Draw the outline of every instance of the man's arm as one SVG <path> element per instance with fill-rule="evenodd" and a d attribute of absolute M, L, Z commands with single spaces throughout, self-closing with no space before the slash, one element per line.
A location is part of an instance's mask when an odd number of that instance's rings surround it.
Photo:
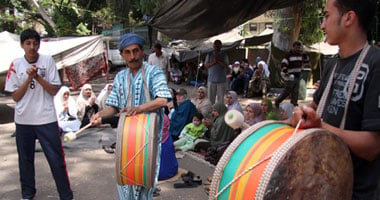
<path fill-rule="evenodd" d="M 163 107 L 167 105 L 167 99 L 165 98 L 158 97 L 151 101 L 136 107 L 128 107 L 124 108 L 119 112 L 126 112 L 126 115 L 129 116 L 134 115 L 139 113 L 148 112 L 154 111 Z"/>
<path fill-rule="evenodd" d="M 35 79 L 50 95 L 55 96 L 56 94 L 59 90 L 61 86 L 59 85 L 53 85 L 48 82 L 42 78 L 42 77 L 37 74 L 36 73 Z"/>
<path fill-rule="evenodd" d="M 372 161 L 379 155 L 380 151 L 380 131 L 357 131 L 343 130 L 330 125 L 326 122 L 322 122 L 321 127 L 335 134 L 341 138 L 349 147 L 354 154 L 359 157 L 368 161 Z"/>
<path fill-rule="evenodd" d="M 33 66 L 27 69 L 26 72 L 28 75 L 28 77 L 26 81 L 16 90 L 12 93 L 12 97 L 15 102 L 18 102 L 25 94 L 28 89 L 30 83 L 32 82 L 33 78 L 35 78 L 37 74 L 37 68 Z"/>
<path fill-rule="evenodd" d="M 224 64 L 224 61 L 222 61 L 218 59 L 217 59 L 216 63 L 217 63 L 223 67 L 226 68 L 228 68 L 228 66 L 225 62 Z"/>
<path fill-rule="evenodd" d="M 215 59 L 211 60 L 210 55 L 211 54 L 207 54 L 205 60 L 205 64 L 204 64 L 206 68 L 208 68 L 216 64 L 216 60 Z"/>
<path fill-rule="evenodd" d="M 327 130 L 335 134 L 341 138 L 348 146 L 353 153 L 357 156 L 363 159 L 370 161 L 374 160 L 378 156 L 380 152 L 380 131 L 358 131 L 344 130 L 333 126 L 327 123 L 322 121 L 320 116 L 316 113 L 314 107 L 317 105 L 313 102 L 310 106 L 295 107 L 292 117 L 283 122 L 290 124 L 295 127 L 301 121 L 299 128 L 303 129 L 312 128 L 322 128 Z"/>
<path fill-rule="evenodd" d="M 99 112 L 95 114 L 91 117 L 90 122 L 92 125 L 93 126 L 97 126 L 101 124 L 102 117 L 103 118 L 111 117 L 117 113 L 117 109 L 115 107 L 111 106 L 106 106 L 104 109 Z"/>
<path fill-rule="evenodd" d="M 18 102 L 25 94 L 28 88 L 30 83 L 33 79 L 34 78 L 29 75 L 28 79 L 19 87 L 21 88 L 19 88 L 12 93 L 12 97 L 15 102 Z"/>

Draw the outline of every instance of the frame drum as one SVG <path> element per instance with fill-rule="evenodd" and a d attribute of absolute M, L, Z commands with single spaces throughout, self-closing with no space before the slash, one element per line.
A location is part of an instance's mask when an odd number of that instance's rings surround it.
<path fill-rule="evenodd" d="M 323 129 L 297 129 L 281 122 L 268 120 L 255 124 L 241 133 L 229 146 L 224 153 L 217 165 L 214 173 L 210 191 L 209 199 L 271 199 L 351 199 L 353 183 L 353 168 L 349 150 L 345 143 L 337 136 Z"/>
<path fill-rule="evenodd" d="M 122 112 L 118 123 L 116 149 L 116 174 L 118 185 L 139 185 L 148 188 L 152 188 L 154 184 L 156 168 L 158 141 L 157 113 L 151 113 L 145 114 L 143 113 L 128 117 Z"/>

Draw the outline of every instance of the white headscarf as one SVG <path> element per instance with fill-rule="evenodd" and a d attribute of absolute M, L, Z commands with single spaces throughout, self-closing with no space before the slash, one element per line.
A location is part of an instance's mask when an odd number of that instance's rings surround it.
<path fill-rule="evenodd" d="M 85 113 L 85 110 L 86 106 L 90 105 L 90 98 L 95 98 L 95 103 L 99 105 L 99 103 L 93 91 L 92 92 L 90 97 L 87 97 L 83 96 L 83 94 L 86 89 L 91 89 L 92 91 L 92 86 L 89 84 L 84 84 L 82 88 L 80 93 L 77 99 L 78 114 L 77 113 L 78 118 L 82 120 Z"/>
<path fill-rule="evenodd" d="M 78 111 L 77 106 L 74 99 L 70 96 L 68 98 L 68 113 L 66 112 L 64 112 L 64 101 L 63 97 L 64 93 L 69 92 L 70 94 L 70 91 L 68 87 L 64 86 L 62 86 L 58 92 L 54 97 L 54 101 L 57 117 L 60 120 L 62 120 L 69 116 L 71 116 L 77 118 L 77 113 Z"/>
<path fill-rule="evenodd" d="M 108 89 L 108 87 L 111 85 L 112 87 L 112 84 L 109 83 L 108 85 L 107 83 L 101 91 L 97 98 L 97 100 L 99 103 L 99 110 L 100 110 L 104 109 L 106 105 L 105 106 L 105 102 L 109 94 Z"/>

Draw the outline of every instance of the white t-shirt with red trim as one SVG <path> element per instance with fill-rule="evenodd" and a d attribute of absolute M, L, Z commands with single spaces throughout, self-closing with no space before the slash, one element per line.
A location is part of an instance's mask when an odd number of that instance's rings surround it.
<path fill-rule="evenodd" d="M 54 104 L 54 96 L 50 95 L 35 79 L 29 85 L 28 89 L 22 98 L 16 103 L 14 120 L 16 124 L 31 125 L 37 125 L 46 124 L 57 121 L 57 119 Z M 36 63 L 30 63 L 23 57 L 17 58 L 12 62 L 8 72 L 4 91 L 13 92 L 20 88 L 21 86 L 28 78 L 27 69 L 34 65 L 38 68 L 38 74 L 46 81 L 53 85 L 61 85 L 61 83 L 54 59 L 48 55 L 43 55 L 39 54 L 39 57 Z"/>

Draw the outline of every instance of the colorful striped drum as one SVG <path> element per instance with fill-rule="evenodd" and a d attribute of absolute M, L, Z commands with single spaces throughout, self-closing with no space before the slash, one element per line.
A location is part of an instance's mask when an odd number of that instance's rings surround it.
<path fill-rule="evenodd" d="M 124 113 L 120 115 L 117 132 L 116 153 L 116 174 L 118 185 L 139 185 L 148 188 L 153 188 L 156 170 L 156 165 L 158 142 L 157 117 L 156 113 L 140 114 L 128 117 L 127 118 Z"/>
<path fill-rule="evenodd" d="M 254 125 L 242 132 L 230 145 L 224 153 L 216 167 L 213 177 L 209 198 L 214 199 L 230 200 L 256 199 L 351 199 L 353 177 L 353 168 L 349 150 L 342 140 L 335 135 L 323 129 L 310 129 L 304 130 L 295 128 L 277 121 L 265 121 Z"/>

